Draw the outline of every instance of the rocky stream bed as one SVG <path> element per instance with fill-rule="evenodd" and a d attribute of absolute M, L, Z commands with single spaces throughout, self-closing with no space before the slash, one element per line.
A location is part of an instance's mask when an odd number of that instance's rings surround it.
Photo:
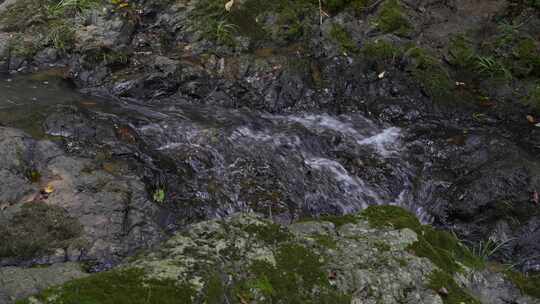
<path fill-rule="evenodd" d="M 540 2 L 532 0 L 329 0 L 325 1 L 199 0 L 114 0 L 110 1 L 0 0 L 0 157 L 0 303 L 363 303 L 540 303 Z"/>

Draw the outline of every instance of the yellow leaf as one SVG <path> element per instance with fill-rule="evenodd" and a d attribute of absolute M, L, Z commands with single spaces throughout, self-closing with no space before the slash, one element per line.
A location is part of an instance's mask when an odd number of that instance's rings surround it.
<path fill-rule="evenodd" d="M 44 188 L 44 192 L 48 194 L 52 193 L 53 191 L 54 193 L 54 187 L 52 185 L 48 185 Z"/>
<path fill-rule="evenodd" d="M 230 12 L 234 4 L 234 0 L 232 0 L 228 1 L 225 5 L 225 10 L 229 12 Z"/>

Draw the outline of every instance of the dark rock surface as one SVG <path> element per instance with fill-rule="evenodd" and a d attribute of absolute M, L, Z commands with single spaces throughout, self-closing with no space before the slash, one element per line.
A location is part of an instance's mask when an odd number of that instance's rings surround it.
<path fill-rule="evenodd" d="M 2 186 L 2 212 L 0 216 L 0 228 L 2 234 L 0 266 L 44 264 L 73 261 L 88 261 L 105 268 L 121 260 L 132 253 L 136 249 L 148 247 L 157 243 L 163 235 L 158 224 L 158 209 L 147 197 L 144 183 L 134 175 L 116 175 L 96 166 L 88 160 L 67 155 L 53 143 L 49 141 L 37 141 L 14 129 L 0 128 Z"/>

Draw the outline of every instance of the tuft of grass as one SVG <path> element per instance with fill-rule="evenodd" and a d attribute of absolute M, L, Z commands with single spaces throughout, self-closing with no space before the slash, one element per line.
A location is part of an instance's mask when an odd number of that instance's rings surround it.
<path fill-rule="evenodd" d="M 487 77 L 492 78 L 504 79 L 508 80 L 512 78 L 511 72 L 506 68 L 502 62 L 495 58 L 490 56 L 478 56 L 476 59 L 476 68 L 479 73 Z"/>
<path fill-rule="evenodd" d="M 505 241 L 495 241 L 490 238 L 486 241 L 480 241 L 477 246 L 474 247 L 473 250 L 474 255 L 486 262 L 495 254 L 510 242 L 514 240 L 513 239 L 509 239 Z"/>
<path fill-rule="evenodd" d="M 234 34 L 237 32 L 238 28 L 235 24 L 229 23 L 225 20 L 221 20 L 215 24 L 215 39 L 216 39 L 218 43 L 223 44 L 230 45 L 234 45 Z"/>
<path fill-rule="evenodd" d="M 51 44 L 57 49 L 61 51 L 66 51 L 70 49 L 74 46 L 75 40 L 75 31 L 73 27 L 63 22 L 55 22 L 50 25 L 50 29 L 45 40 L 47 44 Z"/>
<path fill-rule="evenodd" d="M 61 0 L 55 4 L 49 6 L 49 14 L 53 16 L 60 17 L 65 14 L 76 14 L 81 15 L 90 10 L 95 9 L 103 3 L 99 0 Z"/>

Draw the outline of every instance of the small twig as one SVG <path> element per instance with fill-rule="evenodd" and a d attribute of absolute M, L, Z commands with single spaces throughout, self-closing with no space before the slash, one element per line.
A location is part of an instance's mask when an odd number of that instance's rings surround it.
<path fill-rule="evenodd" d="M 322 4 L 322 0 L 319 0 L 319 13 L 320 17 L 319 22 L 321 28 L 322 28 L 323 20 L 323 13 Z"/>

